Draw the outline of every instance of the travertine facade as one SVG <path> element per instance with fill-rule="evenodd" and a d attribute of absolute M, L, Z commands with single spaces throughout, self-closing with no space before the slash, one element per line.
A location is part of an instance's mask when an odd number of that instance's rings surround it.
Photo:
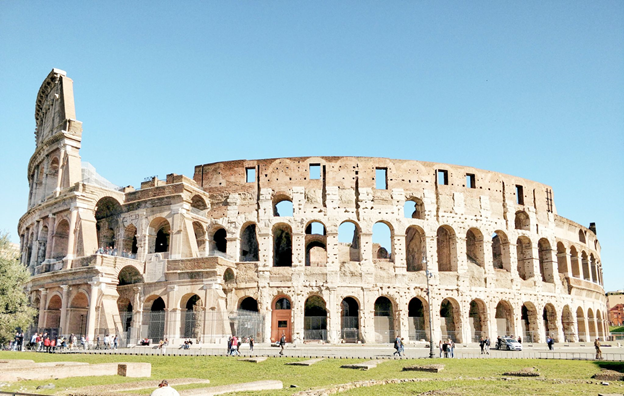
<path fill-rule="evenodd" d="M 513 335 L 543 343 L 548 333 L 560 341 L 576 341 L 605 336 L 607 313 L 599 246 L 594 226 L 589 229 L 557 215 L 551 187 L 525 179 L 464 166 L 380 158 L 346 157 L 310 157 L 231 161 L 196 166 L 192 179 L 170 173 L 164 181 L 154 178 L 141 184 L 141 188 L 115 188 L 82 163 L 79 155 L 82 127 L 75 115 L 71 80 L 62 71 L 54 69 L 39 90 L 36 108 L 36 149 L 28 168 L 30 191 L 28 210 L 19 223 L 22 261 L 35 274 L 29 286 L 33 301 L 39 307 L 38 328 L 65 333 L 99 334 L 117 333 L 130 343 L 139 338 L 198 338 L 203 342 L 219 342 L 232 332 L 266 341 L 275 340 L 283 333 L 290 339 L 336 342 L 387 342 L 397 334 L 411 340 L 429 339 L 429 304 L 427 296 L 427 266 L 430 274 L 433 339 L 451 337 L 460 342 L 472 342 L 482 336 Z"/>

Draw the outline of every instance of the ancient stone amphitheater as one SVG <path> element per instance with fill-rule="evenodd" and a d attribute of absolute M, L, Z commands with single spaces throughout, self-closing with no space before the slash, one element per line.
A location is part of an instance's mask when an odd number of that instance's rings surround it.
<path fill-rule="evenodd" d="M 36 149 L 27 167 L 30 190 L 28 209 L 19 222 L 22 261 L 34 275 L 29 285 L 32 301 L 39 307 L 38 330 L 64 334 L 84 334 L 92 340 L 98 335 L 118 333 L 123 343 L 136 343 L 138 339 L 169 339 L 173 344 L 190 337 L 204 343 L 221 342 L 232 334 L 267 342 L 285 334 L 288 340 L 340 342 L 386 343 L 399 334 L 407 340 L 428 340 L 430 327 L 434 340 L 452 338 L 459 342 L 474 342 L 482 336 L 512 335 L 543 343 L 549 334 L 558 341 L 576 342 L 604 336 L 607 330 L 600 250 L 594 224 L 587 228 L 557 214 L 552 187 L 529 180 L 464 166 L 382 158 L 348 157 L 309 157 L 230 161 L 195 166 L 193 178 L 170 173 L 164 181 L 155 177 L 141 183 L 140 189 L 112 185 L 79 157 L 83 124 L 75 116 L 72 82 L 62 70 L 53 69 L 41 86 L 36 103 Z"/>

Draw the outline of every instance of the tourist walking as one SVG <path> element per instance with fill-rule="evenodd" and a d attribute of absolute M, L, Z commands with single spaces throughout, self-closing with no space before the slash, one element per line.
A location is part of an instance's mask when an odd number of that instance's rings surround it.
<path fill-rule="evenodd" d="M 286 344 L 286 340 L 285 333 L 283 333 L 281 338 L 280 339 L 279 344 L 280 346 L 280 350 L 279 354 L 283 356 Z"/>
<path fill-rule="evenodd" d="M 596 352 L 596 360 L 602 360 L 602 355 L 600 339 L 598 338 L 597 337 L 594 343 L 594 344 Z"/>
<path fill-rule="evenodd" d="M 479 343 L 480 348 L 481 352 L 481 354 L 482 356 L 485 352 L 485 339 L 482 337 L 481 336 Z"/>
<path fill-rule="evenodd" d="M 254 344 L 254 337 L 250 337 L 249 340 L 250 353 L 251 352 L 253 352 Z"/>
<path fill-rule="evenodd" d="M 399 336 L 398 336 L 395 338 L 394 345 L 395 352 L 393 354 L 393 356 L 398 354 L 399 358 L 401 355 L 401 340 Z"/>

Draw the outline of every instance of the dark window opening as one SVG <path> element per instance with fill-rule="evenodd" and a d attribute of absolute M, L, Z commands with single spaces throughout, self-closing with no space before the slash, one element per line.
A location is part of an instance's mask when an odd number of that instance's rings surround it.
<path fill-rule="evenodd" d="M 256 176 L 256 169 L 254 168 L 246 168 L 246 181 L 247 183 L 251 183 L 255 182 Z"/>
<path fill-rule="evenodd" d="M 474 174 L 466 174 L 466 187 L 469 188 L 473 189 L 476 188 L 476 179 Z"/>
<path fill-rule="evenodd" d="M 376 189 L 383 189 L 383 190 L 387 189 L 387 168 L 376 168 L 376 174 L 375 178 L 376 184 Z"/>
<path fill-rule="evenodd" d="M 519 205 L 524 205 L 524 199 L 523 186 L 519 185 L 516 185 L 516 189 L 517 203 Z"/>
<path fill-rule="evenodd" d="M 288 321 L 278 321 L 278 328 L 286 328 L 288 327 L 287 322 Z"/>
<path fill-rule="evenodd" d="M 447 185 L 449 184 L 448 177 L 448 171 L 446 170 L 437 170 L 437 179 L 438 185 Z"/>
<path fill-rule="evenodd" d="M 310 164 L 309 167 L 309 174 L 310 180 L 318 180 L 321 178 L 320 165 L 321 164 Z"/>

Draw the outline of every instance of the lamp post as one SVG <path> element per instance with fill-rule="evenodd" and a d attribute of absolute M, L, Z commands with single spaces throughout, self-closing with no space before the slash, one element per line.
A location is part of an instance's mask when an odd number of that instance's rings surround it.
<path fill-rule="evenodd" d="M 426 270 L 427 290 L 428 305 L 429 321 L 429 329 L 430 347 L 430 351 L 429 358 L 433 358 L 435 357 L 433 344 L 432 321 L 431 293 L 430 292 L 430 284 L 429 280 L 433 275 L 429 270 L 428 265 L 428 261 L 426 255 L 426 251 L 423 255 L 423 264 Z"/>

